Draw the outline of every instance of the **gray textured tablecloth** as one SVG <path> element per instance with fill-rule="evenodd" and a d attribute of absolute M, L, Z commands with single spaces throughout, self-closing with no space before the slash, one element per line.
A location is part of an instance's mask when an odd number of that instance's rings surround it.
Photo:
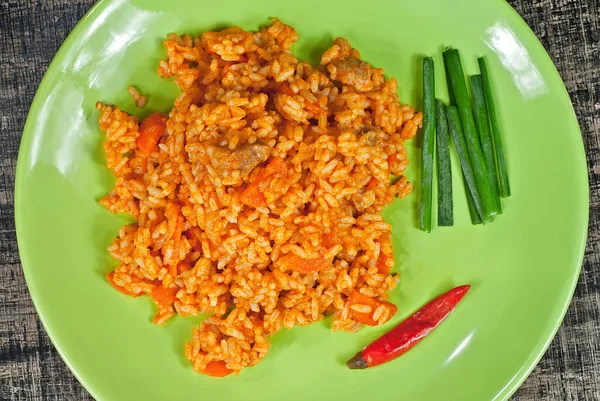
<path fill-rule="evenodd" d="M 70 372 L 50 342 L 34 310 L 24 279 L 19 259 L 15 233 L 13 192 L 17 154 L 25 120 L 35 92 L 53 56 L 75 24 L 93 4 L 94 0 L 0 0 L 0 342 L 0 400 L 92 400 Z M 530 400 L 600 400 L 600 256 L 599 251 L 600 219 L 600 0 L 510 0 L 510 2 L 538 36 L 554 61 L 568 89 L 580 124 L 587 153 L 591 195 L 589 236 L 584 265 L 572 304 L 561 328 L 541 362 L 512 399 L 521 401 Z"/>

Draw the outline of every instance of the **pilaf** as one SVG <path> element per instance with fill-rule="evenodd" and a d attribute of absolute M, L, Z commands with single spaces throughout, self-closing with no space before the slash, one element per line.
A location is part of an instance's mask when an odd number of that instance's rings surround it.
<path fill-rule="evenodd" d="M 380 214 L 384 207 L 409 194 L 413 188 L 403 175 L 408 162 L 404 145 L 421 124 L 422 114 L 399 101 L 396 81 L 360 59 L 360 54 L 345 39 L 337 38 L 317 68 L 292 56 L 291 46 L 299 38 L 295 29 L 274 18 L 272 25 L 253 33 L 234 27 L 194 37 L 170 34 L 165 43 L 167 57 L 158 67 L 159 77 L 172 78 L 182 91 L 168 114 L 155 113 L 142 122 L 113 106 L 98 103 L 100 128 L 106 132 L 105 149 L 107 165 L 116 175 L 115 189 L 100 202 L 113 213 L 130 213 L 138 222 L 122 227 L 108 251 L 122 263 L 106 277 L 117 290 L 132 296 L 151 294 L 158 311 L 152 322 L 160 325 L 175 315 L 212 314 L 192 332 L 192 339 L 185 347 L 185 355 L 196 371 L 220 377 L 258 363 L 268 353 L 270 336 L 280 329 L 311 324 L 331 315 L 333 331 L 359 332 L 362 324 L 377 325 L 387 322 L 397 310 L 388 300 L 388 292 L 395 287 L 400 276 L 389 272 L 394 263 L 390 226 Z"/>

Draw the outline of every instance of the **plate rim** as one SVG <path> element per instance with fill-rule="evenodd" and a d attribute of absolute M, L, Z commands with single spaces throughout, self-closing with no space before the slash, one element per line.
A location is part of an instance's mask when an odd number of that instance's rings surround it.
<path fill-rule="evenodd" d="M 92 383 L 83 379 L 75 369 L 56 339 L 40 309 L 40 301 L 32 288 L 34 279 L 30 276 L 27 246 L 23 237 L 22 207 L 20 206 L 26 197 L 22 188 L 22 183 L 26 174 L 25 162 L 30 160 L 31 142 L 35 135 L 35 123 L 32 118 L 39 114 L 40 107 L 45 103 L 41 93 L 48 91 L 49 82 L 60 64 L 67 55 L 72 44 L 85 30 L 84 26 L 89 20 L 93 20 L 112 3 L 125 0 L 99 0 L 91 7 L 72 29 L 53 57 L 37 89 L 26 118 L 19 146 L 15 175 L 14 210 L 15 227 L 19 256 L 25 280 L 38 318 L 51 342 L 70 371 L 78 381 L 95 400 L 101 400 Z M 536 34 L 516 10 L 505 0 L 489 0 L 490 4 L 496 3 L 498 7 L 504 7 L 522 24 L 524 29 L 534 38 L 532 45 L 538 48 L 551 66 L 550 71 L 561 84 L 559 97 L 568 99 L 570 108 L 569 117 L 574 124 L 573 129 L 579 133 L 578 141 L 580 157 L 577 169 L 582 170 L 579 174 L 585 174 L 585 186 L 582 190 L 586 196 L 581 206 L 586 208 L 584 230 L 576 268 L 568 285 L 568 296 L 560 303 L 561 307 L 559 317 L 545 335 L 544 341 L 540 341 L 518 371 L 495 396 L 494 400 L 508 400 L 521 386 L 525 382 L 547 351 L 561 326 L 572 301 L 584 261 L 589 232 L 589 167 L 587 163 L 587 155 L 581 129 L 572 101 L 565 84 L 554 62 Z"/>

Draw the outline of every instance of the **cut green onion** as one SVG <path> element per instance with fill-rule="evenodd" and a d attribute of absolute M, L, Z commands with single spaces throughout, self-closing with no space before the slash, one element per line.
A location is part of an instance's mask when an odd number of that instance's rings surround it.
<path fill-rule="evenodd" d="M 448 122 L 449 130 L 451 134 L 461 166 L 466 187 L 471 194 L 477 211 L 481 217 L 483 222 L 487 223 L 492 221 L 491 217 L 481 213 L 483 200 L 482 202 L 480 193 L 476 184 L 476 179 L 474 170 L 471 161 L 461 124 L 459 112 L 456 106 L 449 106 L 445 108 Z"/>
<path fill-rule="evenodd" d="M 456 105 L 455 99 L 450 82 L 449 70 L 447 66 L 447 58 L 446 53 L 443 53 L 443 60 L 445 68 L 445 73 L 447 85 L 449 100 L 449 105 Z"/>
<path fill-rule="evenodd" d="M 481 217 L 480 216 L 478 212 L 472 195 L 467 185 L 465 185 L 465 190 L 471 221 L 473 225 L 477 225 L 482 223 Z M 466 179 L 463 173 L 463 179 L 466 183 Z"/>
<path fill-rule="evenodd" d="M 494 97 L 493 85 L 485 57 L 480 57 L 478 60 L 481 73 L 482 74 L 486 100 L 489 114 L 494 145 L 495 159 L 497 164 L 498 178 L 499 193 L 501 197 L 509 197 L 511 194 L 507 166 L 502 139 L 502 128 L 498 116 L 498 110 L 495 95 Z"/>
<path fill-rule="evenodd" d="M 438 226 L 453 226 L 453 210 L 452 187 L 452 173 L 449 149 L 449 140 L 448 125 L 444 105 L 441 100 L 436 99 L 436 143 L 437 157 L 438 179 Z"/>
<path fill-rule="evenodd" d="M 431 232 L 432 224 L 432 198 L 433 172 L 435 137 L 435 92 L 434 65 L 432 57 L 428 57 L 423 59 L 423 139 L 421 159 L 422 157 L 420 205 L 420 230 L 427 232 Z"/>
<path fill-rule="evenodd" d="M 498 212 L 496 203 L 491 189 L 484 157 L 480 145 L 474 120 L 472 107 L 470 102 L 464 75 L 458 51 L 455 49 L 447 49 L 444 53 L 447 61 L 446 66 L 450 78 L 450 82 L 457 106 L 464 135 L 472 165 L 472 169 L 474 173 L 481 204 L 478 209 L 484 223 L 491 222 L 494 215 Z M 472 191 L 476 205 L 477 205 L 477 198 Z"/>
<path fill-rule="evenodd" d="M 470 77 L 471 91 L 473 99 L 473 110 L 482 150 L 485 160 L 486 167 L 491 190 L 495 201 L 498 212 L 501 213 L 502 211 L 501 203 L 498 191 L 498 178 L 494 153 L 494 146 L 490 128 L 484 90 L 483 80 L 481 75 L 475 75 Z"/>

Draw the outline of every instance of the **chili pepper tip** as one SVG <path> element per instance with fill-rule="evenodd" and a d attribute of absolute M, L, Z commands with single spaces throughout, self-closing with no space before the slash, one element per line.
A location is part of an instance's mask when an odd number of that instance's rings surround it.
<path fill-rule="evenodd" d="M 457 287 L 453 290 L 457 293 L 461 295 L 461 298 L 470 290 L 471 286 L 472 285 L 463 285 L 458 287 Z"/>
<path fill-rule="evenodd" d="M 363 357 L 363 356 L 362 352 L 358 352 L 354 357 L 349 360 L 348 360 L 346 364 L 349 369 L 364 369 L 368 367 L 367 363 Z"/>

